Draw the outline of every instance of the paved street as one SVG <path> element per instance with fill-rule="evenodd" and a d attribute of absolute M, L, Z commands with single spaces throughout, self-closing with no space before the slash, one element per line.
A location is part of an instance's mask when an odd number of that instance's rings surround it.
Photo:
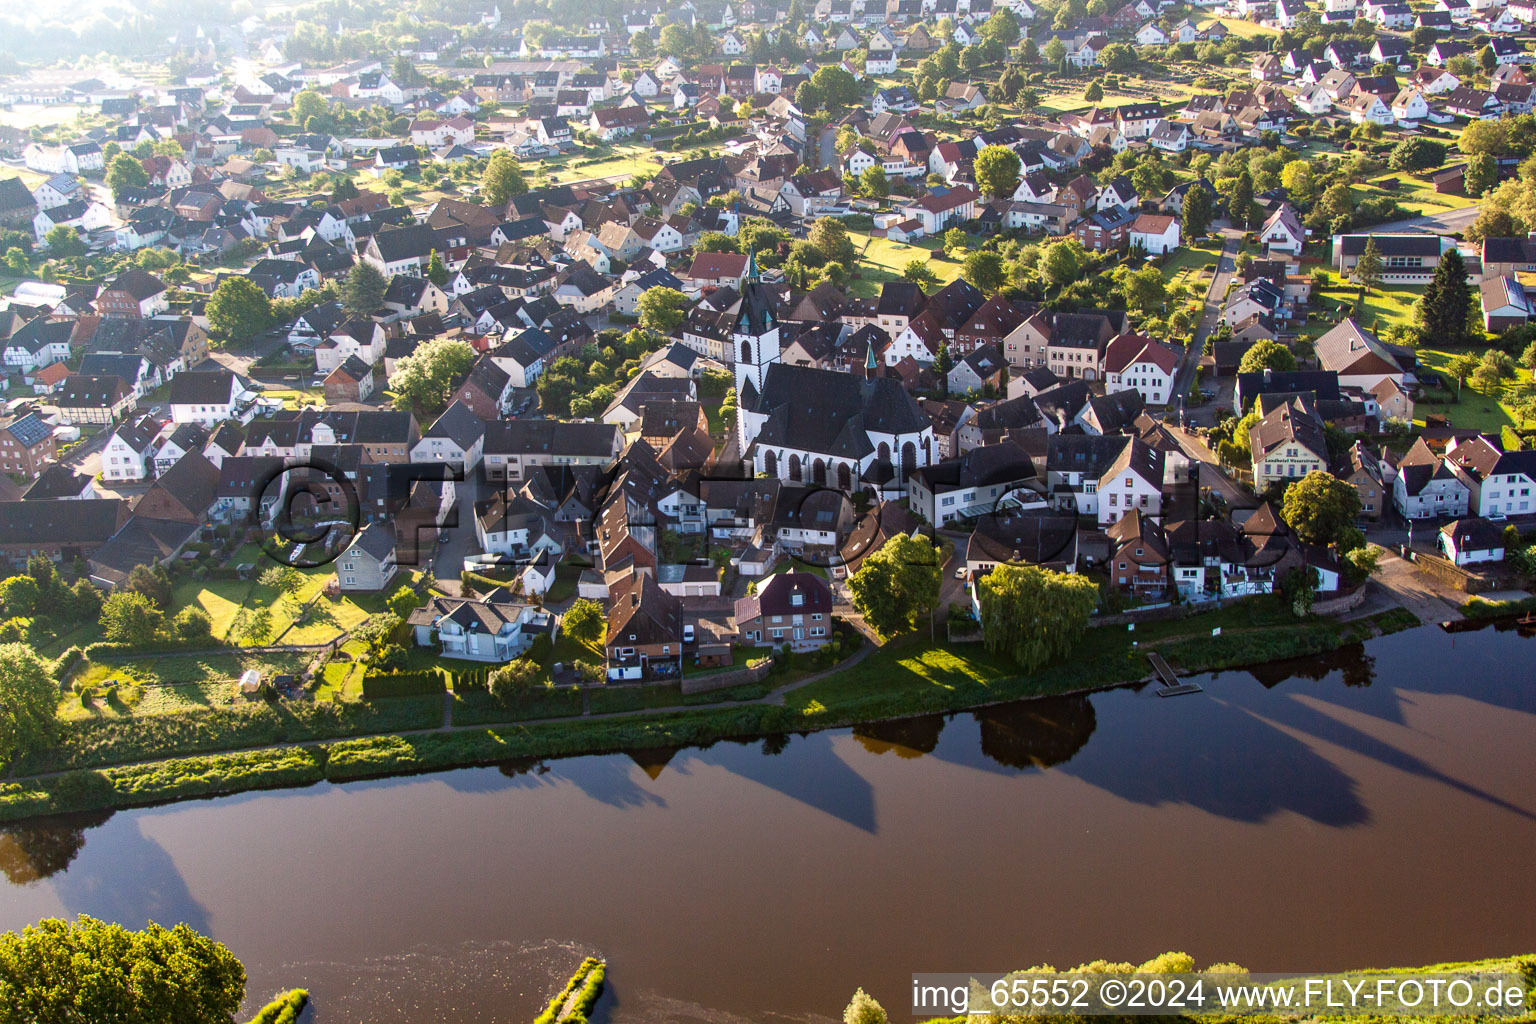
<path fill-rule="evenodd" d="M 1401 605 L 1414 613 L 1425 624 L 1461 619 L 1460 605 L 1467 599 L 1465 595 L 1442 586 L 1424 574 L 1418 572 L 1412 563 L 1402 558 L 1390 549 L 1384 549 L 1378 572 L 1374 578 L 1375 582 L 1389 592 Z"/>
<path fill-rule="evenodd" d="M 1204 340 L 1217 326 L 1228 283 L 1235 270 L 1235 257 L 1243 234 L 1230 226 L 1221 229 L 1224 240 L 1223 248 L 1218 256 L 1216 270 L 1205 297 L 1203 313 L 1192 340 L 1188 344 L 1176 376 L 1172 393 L 1176 395 L 1186 395 L 1192 390 L 1195 374 L 1202 352 Z"/>

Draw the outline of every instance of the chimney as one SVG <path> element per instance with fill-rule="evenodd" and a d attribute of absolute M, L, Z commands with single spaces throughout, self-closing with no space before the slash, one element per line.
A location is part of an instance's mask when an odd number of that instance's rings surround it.
<path fill-rule="evenodd" d="M 1266 384 L 1270 383 L 1272 379 L 1272 369 L 1268 367 L 1265 367 L 1263 372 L 1264 376 L 1264 380 Z"/>

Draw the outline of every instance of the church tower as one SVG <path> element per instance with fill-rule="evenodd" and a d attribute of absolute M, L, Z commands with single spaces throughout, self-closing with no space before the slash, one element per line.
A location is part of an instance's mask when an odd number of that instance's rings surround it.
<path fill-rule="evenodd" d="M 773 293 L 760 280 L 754 252 L 749 252 L 749 266 L 738 313 L 733 326 L 731 337 L 734 350 L 734 369 L 738 406 L 743 412 L 738 414 L 738 438 L 743 455 L 756 434 L 754 429 L 749 437 L 747 410 L 756 408 L 757 399 L 761 395 L 768 368 L 780 360 L 780 338 Z"/>

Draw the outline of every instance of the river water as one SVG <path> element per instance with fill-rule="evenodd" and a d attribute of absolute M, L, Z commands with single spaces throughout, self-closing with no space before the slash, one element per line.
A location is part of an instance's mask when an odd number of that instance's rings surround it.
<path fill-rule="evenodd" d="M 584 953 L 607 956 L 612 984 L 599 1015 L 610 1021 L 815 1021 L 833 1019 L 860 984 L 902 1018 L 913 971 L 1000 971 L 1046 962 L 1063 967 L 1098 958 L 1139 961 L 1169 949 L 1273 972 L 1392 966 L 1536 951 L 1536 785 L 1536 645 L 1509 629 L 1447 634 L 1429 626 L 1320 658 L 1198 677 L 1206 692 L 1170 699 L 1131 689 L 744 744 L 551 761 L 200 801 L 0 834 L 0 930 L 83 912 L 135 926 L 184 920 L 228 944 L 248 966 L 252 1004 L 289 985 L 311 988 L 319 1023 L 478 1024 L 528 1021 Z"/>

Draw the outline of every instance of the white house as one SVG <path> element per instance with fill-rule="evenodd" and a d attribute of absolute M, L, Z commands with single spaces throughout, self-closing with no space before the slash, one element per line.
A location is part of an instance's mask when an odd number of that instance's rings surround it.
<path fill-rule="evenodd" d="M 1130 226 L 1128 237 L 1129 244 L 1133 249 L 1138 247 L 1150 254 L 1163 254 L 1178 248 L 1180 241 L 1180 222 L 1172 215 L 1141 213 Z"/>

